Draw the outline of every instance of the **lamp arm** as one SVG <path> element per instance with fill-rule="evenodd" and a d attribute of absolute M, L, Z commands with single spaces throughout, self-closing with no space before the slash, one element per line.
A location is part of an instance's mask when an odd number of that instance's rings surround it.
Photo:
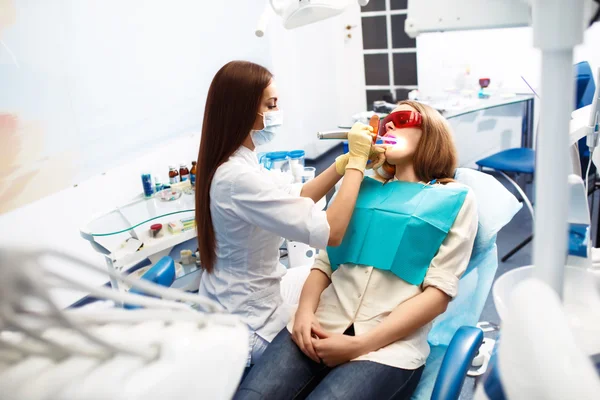
<path fill-rule="evenodd" d="M 284 8 L 283 3 L 286 1 L 284 0 L 281 1 L 277 0 L 269 0 L 271 6 L 274 11 L 277 15 L 281 15 L 283 12 Z"/>

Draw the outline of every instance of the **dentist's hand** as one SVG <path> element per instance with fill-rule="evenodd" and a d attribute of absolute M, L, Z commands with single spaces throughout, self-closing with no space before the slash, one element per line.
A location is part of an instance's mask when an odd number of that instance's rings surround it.
<path fill-rule="evenodd" d="M 366 165 L 366 169 L 376 169 L 380 167 L 386 161 L 385 155 L 386 147 L 381 145 L 373 145 L 370 151 L 368 161 L 371 161 Z M 350 153 L 345 154 L 337 157 L 336 160 L 336 172 L 340 175 L 344 176 L 348 162 L 350 158 Z"/>
<path fill-rule="evenodd" d="M 357 122 L 353 126 L 348 135 L 349 149 L 348 161 L 345 169 L 356 169 L 362 172 L 364 172 L 368 160 L 373 140 L 373 128 L 367 125 Z"/>

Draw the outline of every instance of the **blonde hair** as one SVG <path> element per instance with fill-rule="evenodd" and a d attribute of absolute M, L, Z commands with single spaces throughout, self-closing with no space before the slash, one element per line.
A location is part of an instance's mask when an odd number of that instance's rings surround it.
<path fill-rule="evenodd" d="M 452 135 L 452 130 L 448 122 L 438 111 L 427 105 L 414 101 L 406 100 L 398 103 L 398 105 L 408 105 L 420 113 L 422 117 L 422 134 L 413 157 L 413 168 L 418 179 L 424 182 L 429 182 L 435 179 L 442 184 L 454 181 L 453 179 L 457 165 L 457 154 Z"/>

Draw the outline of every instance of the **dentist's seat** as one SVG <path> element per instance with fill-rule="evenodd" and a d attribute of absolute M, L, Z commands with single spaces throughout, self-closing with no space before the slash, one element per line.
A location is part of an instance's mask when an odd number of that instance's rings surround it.
<path fill-rule="evenodd" d="M 450 304 L 446 312 L 436 319 L 428 338 L 431 349 L 420 383 L 413 395 L 413 399 L 458 399 L 470 361 L 474 357 L 464 357 L 469 354 L 475 355 L 483 339 L 483 333 L 479 328 L 474 328 L 478 321 L 491 288 L 498 265 L 498 259 L 496 243 L 496 233 L 507 224 L 523 205 L 504 186 L 493 177 L 484 173 L 469 169 L 458 168 L 454 178 L 472 189 L 477 200 L 479 223 L 471 259 L 465 273 L 459 283 L 458 295 Z M 453 346 L 450 351 L 457 353 L 455 358 L 448 354 L 456 363 L 446 364 L 444 369 L 440 370 L 447 349 L 456 334 L 455 342 L 460 340 L 461 346 Z M 463 380 L 449 379 L 456 376 L 462 376 Z"/>

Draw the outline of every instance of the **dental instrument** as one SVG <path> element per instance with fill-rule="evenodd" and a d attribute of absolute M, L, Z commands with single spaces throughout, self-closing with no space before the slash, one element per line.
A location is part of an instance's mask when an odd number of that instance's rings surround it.
<path fill-rule="evenodd" d="M 336 130 L 332 131 L 325 131 L 317 133 L 317 138 L 321 140 L 325 139 L 347 139 L 348 137 L 349 131 L 343 130 Z M 378 135 L 380 128 L 380 117 L 376 114 L 371 116 L 369 121 L 369 125 L 372 129 L 373 139 L 373 143 L 376 143 L 376 141 L 384 138 Z"/>
<path fill-rule="evenodd" d="M 387 141 L 395 141 L 395 139 L 386 136 L 387 126 L 390 122 L 393 123 L 395 128 L 399 128 L 420 127 L 422 123 L 422 118 L 421 114 L 415 111 L 402 110 L 400 111 L 392 112 L 384 118 L 383 122 L 379 123 L 379 118 L 376 114 L 372 116 L 369 123 L 374 129 L 374 142 L 378 140 Z M 331 131 L 325 131 L 317 132 L 317 138 L 321 140 L 336 139 L 347 139 L 348 135 L 348 130 L 333 130 Z M 379 135 L 379 132 L 383 127 L 384 135 Z"/>
<path fill-rule="evenodd" d="M 402 141 L 398 140 L 396 137 L 387 135 L 388 128 L 392 129 L 409 128 L 413 127 L 418 128 L 422 126 L 422 117 L 420 113 L 416 111 L 404 110 L 393 112 L 386 116 L 380 124 L 378 115 L 373 115 L 370 120 L 370 124 L 373 128 L 374 135 L 373 139 L 374 143 L 381 142 L 388 145 L 401 145 Z M 376 172 L 385 179 L 389 180 L 393 178 L 395 174 L 395 167 L 385 161 L 380 166 L 376 168 Z M 347 138 L 348 132 L 344 131 L 329 131 L 325 132 L 318 132 L 316 136 L 320 139 L 342 139 Z M 380 130 L 384 130 L 384 135 L 379 134 Z"/>
<path fill-rule="evenodd" d="M 323 131 L 317 132 L 317 138 L 320 140 L 346 140 L 348 136 L 348 130 L 333 130 L 331 131 Z M 385 136 L 377 135 L 373 137 L 375 141 L 396 142 L 396 138 Z"/>
<path fill-rule="evenodd" d="M 90 287 L 61 270 L 52 270 L 46 265 L 50 258 L 106 274 L 103 269 L 80 259 L 54 251 L 31 251 L 0 248 L 0 274 L 4 277 L 0 283 L 0 344 L 0 393 L 10 394 L 10 400 L 49 400 L 62 399 L 87 400 L 107 398 L 122 399 L 174 398 L 193 399 L 200 393 L 211 398 L 228 398 L 232 396 L 242 374 L 247 355 L 248 341 L 247 327 L 233 315 L 198 312 L 181 301 L 203 306 L 212 310 L 221 310 L 220 306 L 207 299 L 141 281 L 113 272 L 115 279 L 126 281 L 141 291 L 174 299 L 166 301 L 140 295 Z M 127 310 L 116 308 L 59 310 L 51 299 L 50 289 L 64 288 L 89 292 L 102 299 L 144 305 L 145 309 Z M 204 379 L 213 368 L 218 368 L 220 375 Z"/>

